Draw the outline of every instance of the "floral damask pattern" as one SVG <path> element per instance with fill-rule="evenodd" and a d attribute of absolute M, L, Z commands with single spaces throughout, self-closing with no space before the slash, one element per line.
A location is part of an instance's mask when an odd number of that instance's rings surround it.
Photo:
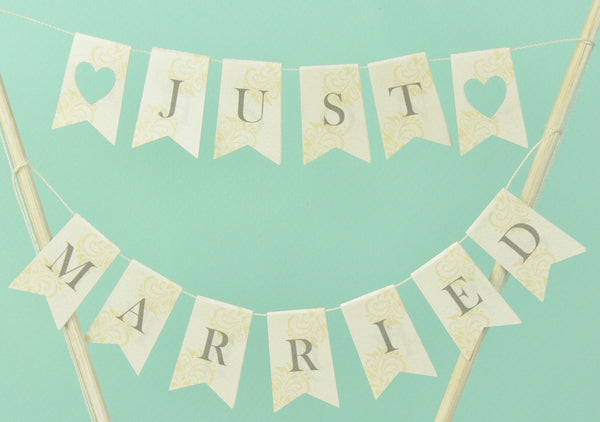
<path fill-rule="evenodd" d="M 497 231 L 503 234 L 511 227 L 518 223 L 529 223 L 530 221 L 531 208 L 503 189 L 494 199 L 493 204 L 493 209 L 488 216 L 488 221 L 495 229 Z"/>
<path fill-rule="evenodd" d="M 194 96 L 202 92 L 206 87 L 210 58 L 200 55 L 186 55 L 186 57 L 181 57 L 177 58 L 172 62 L 168 73 L 169 79 L 183 81 L 179 88 L 179 94 L 183 95 L 188 94 Z"/>
<path fill-rule="evenodd" d="M 343 103 L 349 105 L 353 105 L 362 99 L 362 94 L 359 71 L 357 66 L 351 65 L 344 65 L 338 70 L 329 72 L 324 76 L 322 89 L 324 93 L 328 93 L 332 92 L 341 94 Z"/>
<path fill-rule="evenodd" d="M 177 118 L 173 116 L 168 119 L 161 117 L 159 113 L 164 113 L 167 111 L 162 106 L 149 104 L 140 110 L 140 113 L 137 122 L 132 146 L 136 147 L 157 139 L 168 136 L 172 138 L 176 136 L 177 132 L 177 128 L 179 123 Z"/>
<path fill-rule="evenodd" d="M 308 373 L 304 371 L 291 372 L 292 367 L 289 365 L 276 367 L 272 372 L 272 381 L 273 401 L 274 411 L 278 410 L 284 406 L 302 395 L 310 392 L 310 378 Z"/>
<path fill-rule="evenodd" d="M 199 358 L 203 351 L 191 348 L 187 348 L 181 352 L 177 362 L 173 377 L 171 382 L 170 389 L 176 389 L 188 386 L 200 384 L 204 383 L 211 384 L 215 378 L 217 362 Z"/>
<path fill-rule="evenodd" d="M 368 354 L 364 364 L 365 371 L 373 392 L 377 399 L 394 379 L 398 373 L 406 370 L 406 363 L 401 352 L 397 350 L 389 352 L 383 347 L 378 347 L 372 352 Z"/>

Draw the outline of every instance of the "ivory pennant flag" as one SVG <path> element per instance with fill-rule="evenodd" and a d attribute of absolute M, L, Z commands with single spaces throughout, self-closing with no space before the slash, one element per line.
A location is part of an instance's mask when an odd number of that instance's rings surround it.
<path fill-rule="evenodd" d="M 548 278 L 551 265 L 555 263 L 585 252 L 585 248 L 572 238 L 543 217 L 518 198 L 503 188 L 468 230 L 467 234 L 539 299 L 543 301 L 545 296 Z"/>
<path fill-rule="evenodd" d="M 72 218 L 61 230 L 39 253 L 35 258 L 11 284 L 10 288 L 46 296 L 57 327 L 62 328 L 116 257 L 121 250 L 80 216 L 76 213 Z"/>
<path fill-rule="evenodd" d="M 386 158 L 389 158 L 416 137 L 451 146 L 451 140 L 427 57 L 424 52 L 407 56 L 371 63 L 368 66 Z"/>
<path fill-rule="evenodd" d="M 157 48 L 152 48 L 149 64 L 132 146 L 137 147 L 168 136 L 192 155 L 198 158 L 210 58 L 202 55 Z"/>
<path fill-rule="evenodd" d="M 58 104 L 53 124 L 53 129 L 85 121 L 89 122 L 107 139 L 114 145 L 116 141 L 118 127 L 130 55 L 131 47 L 123 44 L 77 33 L 74 38 L 66 69 Z M 99 85 L 106 89 L 98 95 L 96 90 Z M 78 80 L 87 80 L 85 86 L 79 86 Z"/>
<path fill-rule="evenodd" d="M 460 148 L 461 155 L 465 154 L 490 136 L 494 135 L 521 146 L 527 147 L 527 139 L 515 73 L 510 48 L 501 48 L 490 50 L 463 53 L 451 55 L 451 63 Z M 505 97 L 490 99 L 496 103 L 490 103 L 496 110 L 486 110 L 487 115 L 477 108 L 478 104 L 472 104 L 467 96 L 466 89 L 467 82 L 473 91 L 480 91 L 482 96 L 494 94 L 492 83 L 497 83 L 505 86 Z M 497 78 L 494 82 L 490 83 L 491 78 Z"/>
<path fill-rule="evenodd" d="M 291 311 L 271 312 L 267 314 L 267 317 L 274 413 L 303 394 L 308 394 L 339 408 L 339 401 L 325 311 L 323 308 Z"/>
<path fill-rule="evenodd" d="M 129 361 L 135 372 L 139 375 L 177 301 L 182 290 L 180 286 L 136 261 L 132 260 L 93 323 L 86 336 L 86 340 L 90 343 L 118 344 Z"/>
<path fill-rule="evenodd" d="M 207 298 L 198 296 L 196 300 L 183 342 L 170 386 L 170 390 L 206 383 L 232 408 L 235 404 L 253 311 Z"/>
<path fill-rule="evenodd" d="M 245 146 L 250 146 L 269 159 L 277 164 L 281 164 L 281 64 L 279 63 L 225 59 L 223 63 L 215 145 L 214 159 L 221 157 Z"/>
<path fill-rule="evenodd" d="M 457 345 L 466 359 L 470 359 L 474 348 L 481 333 L 485 327 L 519 324 L 521 321 L 459 243 L 455 243 L 412 274 L 412 277 L 442 323 Z"/>
<path fill-rule="evenodd" d="M 360 77 L 359 66 L 355 64 L 339 65 L 300 67 L 301 99 L 301 104 L 303 139 L 303 151 L 304 165 L 335 148 L 338 148 L 367 162 L 371 159 Z"/>
<path fill-rule="evenodd" d="M 376 400 L 400 372 L 405 372 L 433 376 L 438 376 L 397 291 L 395 286 L 391 285 L 340 305 L 342 311 L 374 395 Z"/>

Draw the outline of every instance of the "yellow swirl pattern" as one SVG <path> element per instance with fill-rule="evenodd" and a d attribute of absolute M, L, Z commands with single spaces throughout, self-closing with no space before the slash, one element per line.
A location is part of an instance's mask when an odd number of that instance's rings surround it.
<path fill-rule="evenodd" d="M 250 90 L 246 93 L 249 95 L 258 103 L 262 103 L 262 95 L 259 91 L 261 90 L 269 92 L 265 94 L 264 99 L 265 103 L 271 105 L 273 101 L 281 96 L 281 68 L 279 64 L 275 63 L 265 63 L 262 65 L 248 69 L 245 74 L 243 83 L 243 87 Z"/>
<path fill-rule="evenodd" d="M 469 311 L 467 315 L 461 316 L 460 310 L 448 319 L 448 330 L 454 340 L 461 351 L 470 356 L 482 330 L 490 325 L 490 321 L 483 310 L 478 307 L 475 307 Z"/>
<path fill-rule="evenodd" d="M 154 276 L 149 276 L 140 284 L 138 294 L 140 298 L 146 298 L 145 307 L 147 311 L 151 312 L 156 316 L 164 316 L 170 313 L 178 299 L 181 289 L 179 286 L 172 282 L 160 279 Z"/>
<path fill-rule="evenodd" d="M 312 122 L 309 127 L 305 130 L 303 140 L 304 138 L 303 152 L 304 162 L 306 163 L 310 162 L 331 150 L 335 148 L 344 149 L 345 142 L 343 130 L 338 126 L 325 125 L 320 122 L 318 123 Z"/>
<path fill-rule="evenodd" d="M 375 397 L 379 397 L 399 372 L 406 371 L 407 365 L 399 349 L 386 354 L 386 348 L 379 346 L 376 350 L 368 354 L 364 364 L 365 371 Z"/>
<path fill-rule="evenodd" d="M 386 158 L 390 157 L 398 151 L 414 138 L 419 137 L 423 138 L 425 134 L 424 122 L 422 117 L 417 114 L 409 116 L 405 116 L 399 112 L 386 117 L 382 125 L 382 136 Z"/>
<path fill-rule="evenodd" d="M 460 245 L 454 245 L 447 249 L 442 258 L 435 263 L 435 271 L 442 285 L 444 286 L 462 276 L 467 282 L 473 279 L 477 270 L 477 266 Z"/>
<path fill-rule="evenodd" d="M 53 128 L 61 127 L 84 121 L 89 121 L 93 123 L 95 121 L 97 105 L 88 103 L 78 89 L 65 89 L 61 94 L 59 100 L 53 124 Z"/>
<path fill-rule="evenodd" d="M 515 83 L 516 79 L 512 62 L 511 54 L 509 49 L 498 49 L 492 51 L 487 57 L 478 59 L 474 63 L 474 77 L 484 84 L 490 77 L 499 76 L 505 81 L 507 88 L 511 84 Z"/>
<path fill-rule="evenodd" d="M 488 219 L 489 223 L 495 228 L 495 230 L 503 234 L 511 227 L 518 223 L 529 223 L 530 221 L 531 208 L 503 189 L 494 199 L 494 206 L 493 211 L 489 214 Z"/>
<path fill-rule="evenodd" d="M 497 116 L 490 118 L 476 111 L 461 111 L 458 117 L 458 128 L 460 143 L 460 150 L 461 154 L 465 154 L 484 140 L 490 136 L 499 134 L 500 129 Z"/>
<path fill-rule="evenodd" d="M 106 268 L 119 252 L 119 249 L 110 241 L 97 233 L 91 232 L 83 236 L 74 246 L 73 260 L 79 265 L 83 264 L 88 261 L 93 262 L 97 267 Z"/>
<path fill-rule="evenodd" d="M 322 89 L 324 94 L 331 93 L 329 92 L 341 93 L 343 104 L 353 105 L 362 99 L 362 93 L 360 81 L 360 76 L 358 66 L 352 65 L 343 65 L 339 70 L 335 71 L 329 72 L 324 76 Z"/>
<path fill-rule="evenodd" d="M 221 307 L 214 312 L 211 318 L 211 322 L 212 328 L 218 329 L 228 334 L 229 342 L 233 345 L 244 343 L 247 339 L 250 328 L 251 320 L 251 315 L 247 310 L 240 308 L 229 308 Z"/>
<path fill-rule="evenodd" d="M 556 258 L 549 250 L 539 245 L 524 263 L 520 257 L 515 263 L 516 272 L 515 277 L 529 290 L 539 298 L 543 299 L 546 289 L 550 268 L 556 261 Z"/>
<path fill-rule="evenodd" d="M 183 94 L 196 95 L 204 90 L 207 82 L 209 65 L 209 58 L 201 55 L 194 55 L 185 58 L 181 57 L 173 60 L 168 73 L 169 79 L 179 80 L 183 81 L 179 88 L 179 94 Z"/>
<path fill-rule="evenodd" d="M 129 47 L 118 43 L 113 43 L 108 47 L 102 46 L 98 46 L 92 49 L 91 55 L 88 61 L 91 63 L 96 71 L 102 68 L 107 67 L 111 68 L 114 71 L 116 80 L 120 80 L 124 78 L 127 72 L 128 63 L 128 59 L 130 51 Z"/>
<path fill-rule="evenodd" d="M 216 362 L 205 360 L 198 357 L 202 355 L 202 350 L 198 350 L 190 348 L 186 348 L 179 356 L 171 383 L 170 389 L 175 389 L 205 383 L 210 385 L 214 380 L 216 373 Z"/>
<path fill-rule="evenodd" d="M 65 283 L 58 281 L 55 274 L 47 267 L 53 263 L 49 262 L 45 262 L 40 259 L 35 259 L 15 280 L 10 287 L 15 289 L 43 295 L 49 298 L 53 297 L 64 288 L 66 287 Z"/>
<path fill-rule="evenodd" d="M 274 410 L 277 411 L 287 404 L 304 394 L 310 392 L 310 379 L 308 373 L 304 371 L 291 372 L 291 365 L 276 367 L 274 371 L 272 371 L 272 385 Z"/>
<path fill-rule="evenodd" d="M 376 296 L 365 301 L 365 313 L 370 323 L 375 323 L 383 319 L 385 319 L 386 326 L 394 326 L 403 324 L 407 315 L 404 308 L 398 298 L 397 294 L 389 288 L 386 288 Z"/>
<path fill-rule="evenodd" d="M 117 344 L 121 346 L 127 345 L 133 333 L 133 329 L 117 318 L 120 314 L 112 306 L 100 312 L 86 335 L 86 341 L 96 343 Z"/>
<path fill-rule="evenodd" d="M 293 338 L 304 338 L 309 340 L 314 347 L 318 348 L 328 337 L 327 321 L 324 312 L 321 310 L 307 310 L 309 311 L 299 313 L 290 317 L 288 321 L 286 334 Z"/>
<path fill-rule="evenodd" d="M 176 136 L 179 122 L 177 118 L 173 116 L 169 118 L 163 118 L 159 115 L 160 111 L 164 113 L 168 112 L 160 105 L 152 105 L 148 104 L 140 113 L 136 126 L 133 144 L 134 147 L 139 146 L 154 140 L 167 136 L 172 138 Z"/>
<path fill-rule="evenodd" d="M 458 346 L 460 350 L 469 356 L 472 352 L 474 346 L 483 328 L 489 326 L 490 321 L 483 310 L 479 307 L 473 307 L 467 314 L 462 315 L 461 310 L 457 309 L 455 314 L 448 318 L 446 323 L 448 331 Z M 459 289 L 464 288 L 466 284 L 473 279 L 477 270 L 476 265 L 460 245 L 454 245 L 448 249 L 443 258 L 438 261 L 435 266 L 435 271 L 443 286 L 455 281 L 453 285 L 455 289 Z M 456 280 L 461 276 L 465 280 Z"/>
<path fill-rule="evenodd" d="M 257 143 L 258 129 L 256 124 L 248 123 L 234 116 L 225 116 L 225 118 L 218 127 L 216 136 L 214 158 L 218 158 L 230 153 L 244 146 L 250 146 L 254 148 Z"/>
<path fill-rule="evenodd" d="M 414 54 L 409 60 L 397 65 L 394 69 L 394 77 L 396 86 L 419 82 L 422 87 L 412 85 L 407 88 L 412 96 L 420 92 L 425 93 L 426 94 L 434 85 L 433 79 L 425 54 Z"/>

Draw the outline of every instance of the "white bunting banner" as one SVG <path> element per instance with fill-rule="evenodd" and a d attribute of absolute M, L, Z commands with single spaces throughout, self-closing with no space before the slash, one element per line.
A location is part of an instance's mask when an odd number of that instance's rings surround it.
<path fill-rule="evenodd" d="M 308 394 L 339 408 L 339 401 L 325 310 L 320 308 L 291 311 L 268 312 L 267 317 L 273 400 L 273 407 L 275 412 L 304 394 Z"/>
<path fill-rule="evenodd" d="M 427 57 L 424 52 L 407 56 L 371 63 L 368 66 L 377 112 L 386 158 L 389 158 L 416 137 L 451 146 L 451 140 Z"/>
<path fill-rule="evenodd" d="M 539 299 L 544 300 L 551 265 L 555 263 L 585 252 L 585 248 L 522 201 L 503 188 L 468 230 L 467 234 Z"/>
<path fill-rule="evenodd" d="M 77 33 L 74 38 L 66 69 L 58 104 L 53 124 L 53 129 L 62 127 L 85 121 L 89 122 L 108 140 L 114 145 L 116 140 L 130 55 L 131 47 L 123 44 Z M 87 81 L 82 87 L 77 81 Z M 98 87 L 105 89 L 98 94 Z"/>
<path fill-rule="evenodd" d="M 355 64 L 335 65 L 300 67 L 301 104 L 303 139 L 303 152 L 304 164 L 308 163 L 336 147 L 369 163 L 371 158 L 359 70 L 359 66 Z"/>
<path fill-rule="evenodd" d="M 282 101 L 281 84 L 281 63 L 225 59 L 223 62 L 215 144 L 214 159 L 218 158 L 237 150 L 245 146 L 249 146 L 277 164 L 281 164 L 281 105 Z"/>
<path fill-rule="evenodd" d="M 95 285 L 103 274 L 120 252 L 119 248 L 115 245 L 80 216 L 76 213 L 72 218 L 59 232 L 39 253 L 35 258 L 11 284 L 10 288 L 46 296 L 57 327 L 61 329 Z"/>
<path fill-rule="evenodd" d="M 485 276 L 460 244 L 457 242 L 413 273 L 412 277 L 442 323 L 457 345 L 466 359 L 470 359 L 474 348 L 483 329 L 487 327 L 518 324 L 521 322 L 519 318 Z"/>
<path fill-rule="evenodd" d="M 135 372 L 139 375 L 177 301 L 182 290 L 180 286 L 136 261 L 132 260 L 88 331 L 85 339 L 90 343 L 118 344 L 127 358 Z"/>
<path fill-rule="evenodd" d="M 405 372 L 433 376 L 438 376 L 412 322 L 394 285 L 392 285 L 340 305 L 373 393 L 376 400 L 400 372 Z"/>
<path fill-rule="evenodd" d="M 490 50 L 463 53 L 451 55 L 451 63 L 460 149 L 461 156 L 465 154 L 490 136 L 494 135 L 521 146 L 527 147 L 527 138 L 510 48 L 501 48 Z M 488 96 L 492 108 L 482 111 L 481 104 L 472 104 L 470 100 L 475 100 L 475 95 Z M 494 90 L 494 84 L 505 86 L 505 95 L 493 98 Z M 469 99 L 466 91 L 473 92 L 473 96 Z"/>
<path fill-rule="evenodd" d="M 196 158 L 198 158 L 202 126 L 210 58 L 203 55 L 189 53 L 158 48 L 152 48 L 132 146 L 137 147 L 165 137 L 169 137 Z"/>
<path fill-rule="evenodd" d="M 235 404 L 253 312 L 249 310 L 208 298 L 197 296 L 180 352 L 170 386 L 170 390 L 206 383 L 215 391 L 223 401 L 232 408 Z"/>

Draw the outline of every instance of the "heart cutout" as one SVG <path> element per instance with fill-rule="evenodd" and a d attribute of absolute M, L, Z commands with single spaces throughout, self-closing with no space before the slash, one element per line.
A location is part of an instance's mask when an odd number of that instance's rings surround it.
<path fill-rule="evenodd" d="M 506 95 L 506 82 L 500 77 L 494 76 L 484 83 L 476 79 L 471 79 L 467 81 L 464 87 L 466 97 L 473 107 L 486 116 L 492 118 L 504 102 Z"/>
<path fill-rule="evenodd" d="M 97 71 L 94 69 L 93 65 L 87 62 L 82 62 L 77 66 L 76 73 L 76 82 L 80 92 L 89 104 L 94 104 L 109 94 L 112 90 L 115 84 L 116 78 L 114 71 L 111 69 L 106 67 L 102 68 Z"/>

